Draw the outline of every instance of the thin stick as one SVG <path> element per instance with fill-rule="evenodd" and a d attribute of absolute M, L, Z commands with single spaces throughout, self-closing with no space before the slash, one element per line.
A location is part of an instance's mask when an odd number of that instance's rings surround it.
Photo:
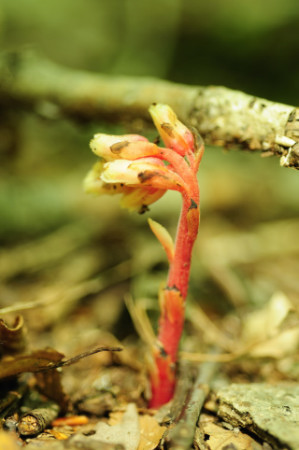
<path fill-rule="evenodd" d="M 211 362 L 207 362 L 201 366 L 198 370 L 200 372 L 196 379 L 191 392 L 187 392 L 185 400 L 181 407 L 181 416 L 176 424 L 168 433 L 165 440 L 167 448 L 174 450 L 188 450 L 191 448 L 193 441 L 197 423 L 200 413 L 208 394 L 210 390 L 209 385 L 218 367 L 218 364 Z"/>
<path fill-rule="evenodd" d="M 49 363 L 49 365 L 48 366 L 44 368 L 40 368 L 40 370 L 45 370 L 62 367 L 69 366 L 77 362 L 82 359 L 97 353 L 104 351 L 109 351 L 118 352 L 124 350 L 122 349 L 124 348 L 120 347 L 102 346 L 82 353 L 71 358 L 67 360 L 56 363 Z"/>
<path fill-rule="evenodd" d="M 35 373 L 59 368 L 60 367 L 68 366 L 75 363 L 81 359 L 102 351 L 123 351 L 122 347 L 102 346 L 77 355 L 74 357 L 67 360 L 61 360 L 63 355 L 51 350 L 47 350 L 36 351 L 30 354 L 16 356 L 14 359 L 0 363 L 0 378 L 2 379 L 12 377 L 22 373 L 28 372 Z"/>

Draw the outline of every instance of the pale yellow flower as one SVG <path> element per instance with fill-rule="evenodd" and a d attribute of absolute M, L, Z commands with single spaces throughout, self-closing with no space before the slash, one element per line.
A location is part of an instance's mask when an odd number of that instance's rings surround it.
<path fill-rule="evenodd" d="M 120 182 L 113 181 L 105 182 L 105 174 L 103 177 L 104 165 L 109 164 L 99 160 L 93 167 L 87 175 L 84 181 L 85 192 L 97 195 L 106 194 L 112 195 L 115 194 L 122 194 L 121 206 L 130 210 L 136 210 L 142 213 L 146 211 L 148 206 L 156 201 L 164 195 L 166 189 L 157 189 L 150 186 L 139 187 L 135 186 L 129 186 L 120 181 Z M 111 169 L 107 172 L 109 177 Z M 111 178 L 111 172 L 110 174 L 110 180 Z"/>

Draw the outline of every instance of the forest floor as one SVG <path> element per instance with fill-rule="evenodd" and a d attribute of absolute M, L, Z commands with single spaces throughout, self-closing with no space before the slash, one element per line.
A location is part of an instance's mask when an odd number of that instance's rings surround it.
<path fill-rule="evenodd" d="M 2 357 L 0 364 L 1 414 L 0 449 L 15 450 L 23 447 L 27 450 L 123 449 L 137 450 L 161 448 L 180 449 L 299 449 L 299 358 L 298 206 L 293 174 L 253 155 L 224 154 L 214 149 L 207 149 L 200 176 L 203 201 L 200 234 L 194 250 L 184 336 L 182 341 L 176 394 L 172 402 L 158 410 L 147 408 L 150 391 L 148 372 L 151 354 L 148 336 L 156 326 L 158 318 L 157 292 L 167 273 L 167 267 L 162 250 L 148 229 L 144 216 L 132 216 L 120 210 L 117 199 L 89 197 L 82 192 L 82 180 L 91 163 L 77 151 L 74 156 L 68 151 L 78 134 L 68 124 L 63 125 L 71 137 L 53 150 L 58 133 L 39 123 L 40 136 L 29 118 L 30 127 L 23 134 L 23 150 L 6 163 L 5 177 L 1 180 L 0 206 L 3 218 L 1 225 L 0 278 L 1 309 L 0 334 Z M 153 216 L 174 231 L 180 200 L 171 194 L 152 208 Z M 43 146 L 43 155 L 38 151 Z"/>

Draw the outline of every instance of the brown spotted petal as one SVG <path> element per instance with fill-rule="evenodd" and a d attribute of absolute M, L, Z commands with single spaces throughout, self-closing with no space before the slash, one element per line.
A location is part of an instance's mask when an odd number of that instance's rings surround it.
<path fill-rule="evenodd" d="M 122 194 L 121 206 L 132 211 L 146 212 L 148 206 L 156 201 L 164 195 L 165 191 L 164 189 L 157 189 L 146 186 L 142 187 L 128 186 L 123 183 L 107 183 L 102 180 L 101 176 L 103 171 L 104 161 L 100 161 L 93 166 L 93 167 L 87 175 L 84 181 L 85 192 L 97 195 L 106 194 L 110 195 L 117 194 Z"/>
<path fill-rule="evenodd" d="M 94 136 L 90 143 L 90 147 L 95 154 L 107 161 L 112 161 L 116 159 L 130 159 L 132 160 L 140 157 L 153 155 L 157 153 L 158 151 L 157 147 L 142 136 L 131 134 L 118 136 L 99 133 Z"/>
<path fill-rule="evenodd" d="M 134 161 L 128 160 L 118 160 L 106 163 L 100 178 L 106 183 L 122 183 L 128 186 L 140 186 L 138 185 L 149 186 L 158 189 L 168 190 L 168 189 L 181 191 L 186 188 L 184 181 L 181 177 L 166 166 L 163 162 L 156 158 L 142 158 Z"/>

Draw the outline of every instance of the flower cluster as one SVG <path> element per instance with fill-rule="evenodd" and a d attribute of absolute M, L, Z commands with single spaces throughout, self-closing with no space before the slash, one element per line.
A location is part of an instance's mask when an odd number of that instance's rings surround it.
<path fill-rule="evenodd" d="M 130 210 L 136 210 L 142 213 L 146 211 L 148 206 L 158 200 L 168 189 L 180 191 L 188 190 L 187 182 L 190 177 L 190 164 L 196 156 L 196 151 L 193 134 L 179 121 L 170 107 L 166 105 L 156 104 L 150 107 L 150 113 L 166 147 L 162 148 L 139 135 L 129 134 L 119 136 L 104 134 L 96 134 L 90 143 L 91 150 L 101 158 L 94 166 L 85 179 L 85 189 L 87 193 L 102 194 L 122 194 L 121 205 Z M 201 152 L 198 152 L 197 159 L 201 158 Z"/>

